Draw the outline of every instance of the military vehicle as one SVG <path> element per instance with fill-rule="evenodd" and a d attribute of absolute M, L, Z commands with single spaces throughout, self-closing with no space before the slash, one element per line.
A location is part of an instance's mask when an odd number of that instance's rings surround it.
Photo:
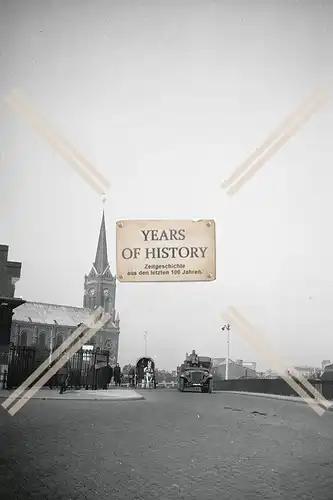
<path fill-rule="evenodd" d="M 178 389 L 180 392 L 189 391 L 199 391 L 205 393 L 212 393 L 212 360 L 210 357 L 196 356 L 192 355 L 187 357 L 183 364 L 177 369 Z"/>

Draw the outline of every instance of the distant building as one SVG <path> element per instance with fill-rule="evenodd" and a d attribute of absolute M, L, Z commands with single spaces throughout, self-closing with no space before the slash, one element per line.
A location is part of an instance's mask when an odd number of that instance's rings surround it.
<path fill-rule="evenodd" d="M 255 362 L 243 362 L 243 366 L 246 368 L 248 368 L 254 371 L 256 371 L 257 363 Z"/>
<path fill-rule="evenodd" d="M 333 364 L 329 364 L 331 365 L 326 365 L 321 375 L 321 380 L 333 381 Z"/>
<path fill-rule="evenodd" d="M 110 350 L 110 363 L 116 363 L 118 359 L 118 354 L 120 327 L 119 317 L 115 309 L 116 285 L 116 278 L 112 275 L 108 259 L 104 210 L 103 212 L 95 260 L 89 273 L 84 280 L 84 289 L 83 308 L 61 305 L 36 302 L 28 302 L 16 308 L 14 313 L 11 332 L 11 342 L 18 345 L 37 346 L 41 348 L 48 348 L 60 345 L 76 328 L 79 324 L 85 321 L 95 308 L 102 306 L 106 312 L 111 314 L 111 320 L 95 336 L 89 343 L 94 343 L 97 347 Z"/>
<path fill-rule="evenodd" d="M 331 361 L 329 360 L 323 360 L 322 362 L 321 369 L 324 370 L 326 366 L 331 365 Z"/>
<path fill-rule="evenodd" d="M 293 369 L 301 376 L 305 378 L 312 378 L 316 376 L 318 372 L 318 368 L 313 367 L 305 365 L 301 365 L 303 366 L 294 366 Z M 265 378 L 273 379 L 282 377 L 279 373 L 269 369 L 265 372 L 264 377 Z M 286 368 L 285 373 L 286 377 L 288 375 L 288 371 Z"/>
<path fill-rule="evenodd" d="M 228 373 L 228 379 L 251 378 L 257 378 L 256 371 L 250 367 L 246 366 L 242 360 L 236 360 L 235 362 L 229 359 Z M 225 358 L 215 358 L 213 361 L 213 373 L 216 378 L 225 379 L 226 377 L 226 367 L 227 363 Z M 217 362 L 221 360 L 223 362 Z"/>
<path fill-rule="evenodd" d="M 295 366 L 294 369 L 295 370 L 301 375 L 306 378 L 312 378 L 318 370 L 319 369 L 314 367 L 303 365 L 305 366 Z"/>
<path fill-rule="evenodd" d="M 280 378 L 280 374 L 270 369 L 268 369 L 264 374 L 264 378 L 269 379 L 273 379 Z"/>
<path fill-rule="evenodd" d="M 0 245 L 0 359 L 0 366 L 7 366 L 8 357 L 7 355 L 9 347 L 11 335 L 13 312 L 16 308 L 22 305 L 25 301 L 22 299 L 14 297 L 15 293 L 15 283 L 19 280 L 21 273 L 21 263 L 8 260 L 9 247 L 6 245 Z"/>
<path fill-rule="evenodd" d="M 214 368 L 221 365 L 226 362 L 226 358 L 212 358 L 212 360 L 213 368 Z"/>

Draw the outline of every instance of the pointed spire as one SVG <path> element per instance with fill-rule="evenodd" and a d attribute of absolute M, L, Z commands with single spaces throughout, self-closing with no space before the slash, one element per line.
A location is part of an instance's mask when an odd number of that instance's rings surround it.
<path fill-rule="evenodd" d="M 103 211 L 101 224 L 95 261 L 94 264 L 96 271 L 100 274 L 104 273 L 108 266 L 109 266 L 107 250 L 107 246 L 106 233 L 105 223 L 104 206 Z"/>

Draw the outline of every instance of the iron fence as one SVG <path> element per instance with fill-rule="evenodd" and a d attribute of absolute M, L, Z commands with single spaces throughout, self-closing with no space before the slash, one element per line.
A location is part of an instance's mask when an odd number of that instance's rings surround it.
<path fill-rule="evenodd" d="M 43 349 L 33 346 L 19 346 L 11 344 L 9 350 L 6 361 L 0 366 L 0 383 L 3 389 L 13 389 L 19 387 L 45 360 L 50 359 L 50 367 L 52 350 L 47 349 Z M 69 359 L 69 374 L 68 383 L 69 387 L 78 389 L 83 387 L 87 389 L 94 389 L 106 387 L 106 371 L 103 369 L 109 364 L 109 351 L 100 349 L 95 347 L 91 350 L 80 349 Z M 46 384 L 51 389 L 60 385 L 60 376 L 56 373 Z"/>

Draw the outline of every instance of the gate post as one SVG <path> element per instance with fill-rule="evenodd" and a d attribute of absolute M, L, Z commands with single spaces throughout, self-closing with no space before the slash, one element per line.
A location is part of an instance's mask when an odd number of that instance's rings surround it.
<path fill-rule="evenodd" d="M 24 299 L 14 298 L 15 290 L 15 283 L 19 280 L 21 273 L 21 263 L 19 262 L 8 261 L 8 253 L 9 247 L 6 245 L 0 245 L 0 364 L 2 367 L 2 371 L 8 371 L 10 345 L 13 310 L 17 307 L 25 303 Z"/>
<path fill-rule="evenodd" d="M 92 389 L 95 390 L 97 389 L 96 382 L 96 361 L 97 353 L 95 348 L 94 347 L 92 359 L 93 365 L 93 370 L 92 385 Z"/>

